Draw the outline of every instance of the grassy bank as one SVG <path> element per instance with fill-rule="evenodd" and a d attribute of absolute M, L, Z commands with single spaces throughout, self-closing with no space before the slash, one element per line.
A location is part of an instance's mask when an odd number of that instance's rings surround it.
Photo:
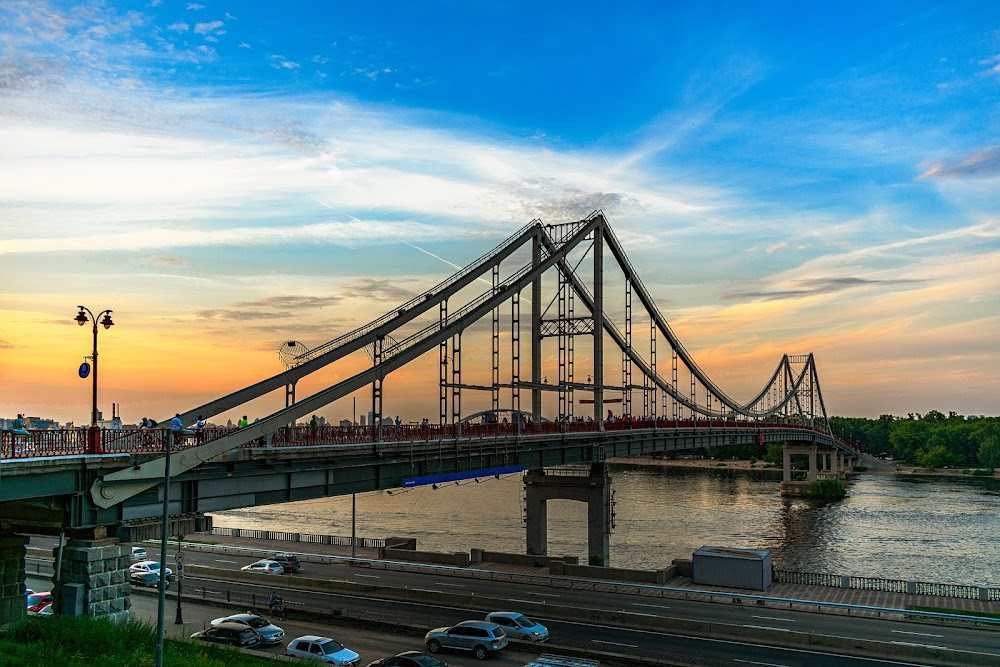
<path fill-rule="evenodd" d="M 135 620 L 119 623 L 87 617 L 34 616 L 0 632 L 0 667 L 148 667 L 154 666 L 156 630 L 152 626 Z M 272 667 L 273 661 L 245 654 L 235 649 L 199 642 L 165 640 L 164 645 L 164 667 Z"/>

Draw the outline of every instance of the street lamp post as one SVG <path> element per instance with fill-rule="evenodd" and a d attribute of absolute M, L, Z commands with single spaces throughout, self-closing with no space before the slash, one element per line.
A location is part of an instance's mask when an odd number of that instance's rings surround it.
<path fill-rule="evenodd" d="M 92 402 L 92 411 L 91 426 L 96 428 L 98 421 L 97 393 L 98 365 L 98 324 L 103 325 L 105 329 L 109 329 L 114 323 L 111 318 L 112 310 L 105 310 L 95 315 L 88 309 L 81 305 L 75 320 L 81 327 L 89 322 L 93 322 L 93 351 L 92 355 L 93 365 Z"/>

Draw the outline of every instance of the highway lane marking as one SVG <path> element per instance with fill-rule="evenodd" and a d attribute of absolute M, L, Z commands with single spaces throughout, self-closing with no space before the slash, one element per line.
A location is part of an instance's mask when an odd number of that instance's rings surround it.
<path fill-rule="evenodd" d="M 783 622 L 787 622 L 792 623 L 797 622 L 793 619 L 789 619 L 777 617 L 762 616 L 754 615 L 750 617 L 765 620 L 773 620 Z"/>
<path fill-rule="evenodd" d="M 756 665 L 759 665 L 767 667 L 788 667 L 790 666 L 779 663 L 770 663 L 753 661 L 738 659 L 734 658 L 734 662 Z"/>
<path fill-rule="evenodd" d="M 901 631 L 897 630 L 893 630 L 890 632 L 894 633 L 911 635 L 922 636 L 937 638 L 944 638 L 944 635 L 913 632 Z"/>
<path fill-rule="evenodd" d="M 669 610 L 672 607 L 661 605 L 655 605 L 639 603 L 633 603 L 633 606 L 648 607 L 648 608 L 663 609 Z"/>
<path fill-rule="evenodd" d="M 591 640 L 595 643 L 607 645 L 611 645 L 615 646 L 631 648 L 638 648 L 638 645 L 627 644 L 625 643 L 614 642 L 598 640 Z"/>
<path fill-rule="evenodd" d="M 216 559 L 216 561 L 214 562 L 233 564 L 237 564 L 237 561 L 225 560 Z"/>
<path fill-rule="evenodd" d="M 918 647 L 934 649 L 939 650 L 948 650 L 949 647 L 907 642 L 897 641 L 893 641 L 890 643 L 897 645 Z"/>
<path fill-rule="evenodd" d="M 439 585 L 444 586 L 456 587 L 460 587 L 464 588 L 465 586 L 460 584 L 444 583 L 439 583 Z"/>
<path fill-rule="evenodd" d="M 563 596 L 557 594 L 541 593 L 536 592 L 526 591 L 527 594 L 539 596 L 552 597 L 558 598 Z"/>
<path fill-rule="evenodd" d="M 418 592 L 425 592 L 442 594 L 442 592 L 437 590 L 429 589 L 415 588 L 410 589 L 410 590 Z"/>
<path fill-rule="evenodd" d="M 375 579 L 382 578 L 378 575 L 375 575 L 363 574 L 354 573 L 354 576 L 364 578 L 377 578 Z"/>
<path fill-rule="evenodd" d="M 755 625 L 745 624 L 741 626 L 749 629 L 763 629 L 776 631 L 783 632 L 789 632 L 789 629 L 785 628 L 779 628 L 767 626 Z"/>
<path fill-rule="evenodd" d="M 531 604 L 537 604 L 535 603 L 537 602 L 528 600 L 512 599 L 507 599 L 506 601 L 514 603 Z"/>

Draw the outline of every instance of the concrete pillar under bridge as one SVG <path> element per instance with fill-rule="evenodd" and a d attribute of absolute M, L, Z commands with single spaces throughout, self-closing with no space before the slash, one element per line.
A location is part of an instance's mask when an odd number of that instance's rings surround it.
<path fill-rule="evenodd" d="M 14 533 L 0 533 L 0 628 L 23 619 L 26 615 L 25 590 L 25 563 L 26 545 L 29 540 L 28 536 Z"/>
<path fill-rule="evenodd" d="M 562 470 L 531 470 L 525 473 L 524 478 L 526 505 L 526 541 L 527 553 L 533 555 L 547 555 L 547 501 L 553 499 L 574 500 L 587 503 L 588 521 L 588 560 L 591 565 L 608 566 L 610 557 L 611 480 L 606 463 L 593 463 L 588 474 L 581 474 L 576 471 Z"/>
<path fill-rule="evenodd" d="M 781 495 L 794 496 L 805 495 L 813 483 L 819 479 L 837 478 L 844 479 L 851 466 L 850 459 L 839 449 L 832 447 L 823 447 L 810 443 L 792 443 L 783 444 L 783 477 L 781 487 Z M 802 471 L 792 471 L 792 455 L 808 457 L 808 467 L 804 473 L 804 479 L 801 478 Z"/>

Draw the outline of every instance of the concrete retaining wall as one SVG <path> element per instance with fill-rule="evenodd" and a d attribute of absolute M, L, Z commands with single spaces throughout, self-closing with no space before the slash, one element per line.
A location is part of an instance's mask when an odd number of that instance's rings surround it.
<path fill-rule="evenodd" d="M 652 571 L 623 569 L 564 563 L 560 561 L 552 561 L 550 565 L 550 575 L 600 579 L 604 581 L 619 581 L 631 583 L 664 584 L 677 574 L 677 568 L 673 565 L 665 569 Z"/>
<path fill-rule="evenodd" d="M 579 563 L 578 557 L 572 556 L 555 557 L 485 551 L 484 549 L 472 548 L 470 555 L 471 563 L 488 562 L 536 567 L 550 567 L 551 563 L 555 562 L 573 564 Z"/>
<path fill-rule="evenodd" d="M 468 553 L 461 552 L 453 553 L 442 553 L 415 551 L 407 549 L 393 549 L 388 547 L 384 549 L 384 558 L 388 560 L 397 560 L 414 563 L 423 563 L 438 564 L 462 567 L 467 567 L 470 563 L 470 557 Z"/>

